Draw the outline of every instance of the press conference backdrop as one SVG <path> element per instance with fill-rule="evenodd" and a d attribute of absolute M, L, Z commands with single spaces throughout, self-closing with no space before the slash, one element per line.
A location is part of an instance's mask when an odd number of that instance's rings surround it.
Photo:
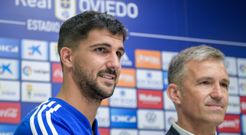
<path fill-rule="evenodd" d="M 56 95 L 62 83 L 62 73 L 57 48 L 58 31 L 63 21 L 76 14 L 88 10 L 94 10 L 114 15 L 125 24 L 128 29 L 129 35 L 125 44 L 126 50 L 126 55 L 124 55 L 122 62 L 123 67 L 119 82 L 114 94 L 111 98 L 104 100 L 98 111 L 97 118 L 99 122 L 100 131 L 102 135 L 163 135 L 177 118 L 174 106 L 167 96 L 165 90 L 167 86 L 167 66 L 173 56 L 182 49 L 192 46 L 202 44 L 208 44 L 219 49 L 225 53 L 226 57 L 226 63 L 230 78 L 231 84 L 229 90 L 229 105 L 224 122 L 218 128 L 218 134 L 246 134 L 246 22 L 246 1 L 220 1 L 208 0 L 204 1 L 188 0 L 158 0 L 150 1 L 129 0 L 125 1 L 121 0 L 16 0 L 2 0 L 0 6 L 0 124 L 0 134 L 12 134 L 20 122 L 27 113 L 36 106 L 50 97 Z"/>

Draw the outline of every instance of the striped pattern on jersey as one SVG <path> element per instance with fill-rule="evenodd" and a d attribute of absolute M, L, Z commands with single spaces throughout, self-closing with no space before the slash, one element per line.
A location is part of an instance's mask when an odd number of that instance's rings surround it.
<path fill-rule="evenodd" d="M 34 112 L 30 118 L 30 123 L 31 130 L 33 135 L 40 135 L 38 134 L 46 135 L 50 134 L 54 135 L 58 135 L 58 134 L 53 124 L 51 119 L 52 115 L 52 113 L 57 111 L 58 110 L 62 107 L 60 104 L 56 103 L 56 101 L 48 100 L 39 105 L 35 112 Z"/>

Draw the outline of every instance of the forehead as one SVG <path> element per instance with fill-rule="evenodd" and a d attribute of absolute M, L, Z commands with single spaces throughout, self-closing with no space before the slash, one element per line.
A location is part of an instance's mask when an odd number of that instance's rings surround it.
<path fill-rule="evenodd" d="M 88 33 L 87 38 L 80 41 L 79 42 L 79 48 L 85 48 L 97 45 L 99 46 L 102 45 L 107 45 L 109 47 L 117 49 L 122 49 L 124 48 L 123 43 L 123 35 L 119 35 L 119 34 L 114 35 L 109 31 L 106 29 L 93 29 Z"/>
<path fill-rule="evenodd" d="M 87 39 L 96 38 L 102 39 L 106 37 L 110 38 L 123 42 L 123 35 L 117 34 L 113 35 L 111 32 L 106 29 L 95 29 L 91 30 L 88 34 Z"/>
<path fill-rule="evenodd" d="M 192 77 L 197 77 L 208 76 L 214 78 L 212 77 L 217 77 L 221 78 L 226 79 L 228 78 L 228 74 L 227 72 L 224 64 L 223 61 L 218 60 L 214 59 L 210 59 L 208 60 L 200 61 L 196 61 L 194 60 L 190 61 L 185 64 L 185 73 L 194 76 Z"/>

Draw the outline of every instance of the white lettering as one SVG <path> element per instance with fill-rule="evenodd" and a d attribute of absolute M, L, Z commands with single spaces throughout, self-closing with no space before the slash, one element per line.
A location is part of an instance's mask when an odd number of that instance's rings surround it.
<path fill-rule="evenodd" d="M 134 3 L 124 3 L 120 1 L 106 0 L 108 1 L 102 0 L 80 0 L 79 3 L 79 8 L 81 12 L 87 11 L 90 10 L 98 11 L 102 12 L 106 12 L 111 15 L 121 17 L 128 17 L 133 19 L 138 17 L 139 12 L 138 9 L 137 5 Z"/>
<path fill-rule="evenodd" d="M 55 76 L 53 77 L 58 77 L 62 78 L 63 76 L 62 70 L 58 69 L 56 70 L 55 70 L 53 75 Z"/>
<path fill-rule="evenodd" d="M 149 56 L 139 55 L 139 60 L 144 61 L 155 64 L 159 64 L 159 59 L 158 58 Z"/>
<path fill-rule="evenodd" d="M 17 114 L 18 110 L 14 108 L 9 108 L 5 110 L 0 110 L 0 117 L 4 117 L 15 118 L 17 117 Z"/>
<path fill-rule="evenodd" d="M 239 120 L 237 119 L 233 120 L 225 120 L 221 125 L 220 123 L 219 128 L 235 128 L 239 127 Z"/>
<path fill-rule="evenodd" d="M 112 116 L 112 121 L 119 122 L 128 122 L 132 123 L 136 122 L 136 117 L 132 116 Z"/>
<path fill-rule="evenodd" d="M 15 0 L 15 4 L 16 6 L 20 6 L 32 8 L 47 9 L 51 9 L 52 7 L 52 3 L 51 5 L 52 0 Z"/>
<path fill-rule="evenodd" d="M 133 82 L 134 80 L 133 76 L 125 74 L 121 74 L 120 77 L 120 79 L 124 80 L 126 82 Z"/>
<path fill-rule="evenodd" d="M 53 32 L 58 33 L 59 31 L 60 25 L 62 25 L 58 22 L 54 22 L 48 21 L 38 20 L 28 19 L 27 22 L 27 29 L 31 31 L 36 31 L 49 32 Z"/>
<path fill-rule="evenodd" d="M 155 102 L 161 102 L 161 97 L 150 95 L 141 94 L 139 97 L 140 100 L 142 101 Z"/>
<path fill-rule="evenodd" d="M 18 46 L 2 45 L 0 45 L 0 51 L 5 52 L 17 53 L 18 51 Z"/>

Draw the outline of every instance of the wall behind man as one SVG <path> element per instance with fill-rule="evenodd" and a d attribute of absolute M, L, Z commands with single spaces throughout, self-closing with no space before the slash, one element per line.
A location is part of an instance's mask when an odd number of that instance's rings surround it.
<path fill-rule="evenodd" d="M 126 1 L 120 0 L 116 1 L 112 0 L 70 0 L 66 1 L 60 0 L 6 0 L 1 2 L 0 6 L 1 10 L 0 15 L 0 134 L 8 133 L 12 134 L 18 124 L 27 113 L 36 106 L 48 98 L 56 95 L 61 85 L 62 79 L 62 74 L 56 47 L 57 43 L 59 27 L 64 20 L 78 13 L 88 10 L 95 10 L 108 13 L 114 15 L 122 21 L 128 29 L 129 35 L 125 44 L 126 48 L 126 54 L 123 58 L 122 62 L 123 68 L 119 83 L 113 96 L 102 103 L 102 107 L 99 108 L 97 117 L 102 134 L 110 134 L 114 135 L 125 134 L 134 135 L 138 134 L 143 135 L 153 134 L 160 135 L 167 131 L 171 123 L 177 119 L 174 107 L 166 95 L 165 91 L 167 84 L 167 67 L 171 57 L 181 50 L 190 46 L 202 44 L 208 44 L 221 50 L 227 55 L 226 62 L 230 76 L 231 84 L 229 92 L 230 94 L 230 102 L 225 120 L 218 128 L 219 134 L 246 134 L 246 39 L 246 2 L 242 0 L 236 1 L 220 1 L 208 0 L 204 1 L 190 0 L 166 0 L 144 1 L 130 0 Z"/>

